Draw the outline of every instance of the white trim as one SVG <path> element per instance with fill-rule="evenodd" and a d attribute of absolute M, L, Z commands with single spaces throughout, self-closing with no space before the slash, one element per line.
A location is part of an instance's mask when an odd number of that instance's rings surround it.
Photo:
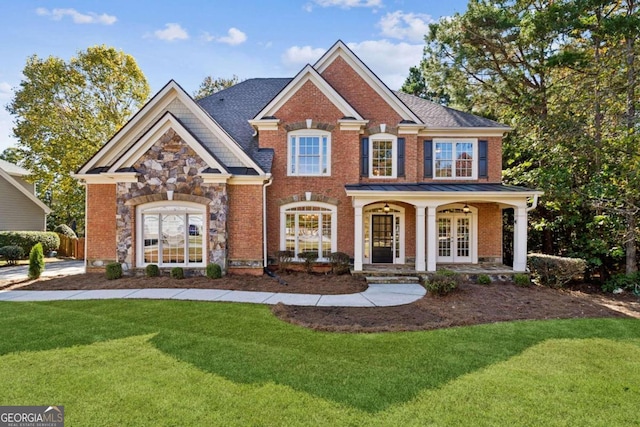
<path fill-rule="evenodd" d="M 340 39 L 314 64 L 314 68 L 321 74 L 330 66 L 337 57 L 342 57 L 369 86 L 388 103 L 390 107 L 399 114 L 403 120 L 411 120 L 418 124 L 423 122 L 364 64 Z"/>
<path fill-rule="evenodd" d="M 337 121 L 340 126 L 340 131 L 358 131 L 363 132 L 365 127 L 369 120 L 344 119 L 340 119 Z"/>
<path fill-rule="evenodd" d="M 324 79 L 312 66 L 306 65 L 291 82 L 280 91 L 276 97 L 259 112 L 250 123 L 253 124 L 257 121 L 269 116 L 273 116 L 307 81 L 311 81 L 315 86 L 319 88 L 324 95 L 341 111 L 343 115 L 353 117 L 359 120 L 364 120 L 355 109 L 332 87 Z"/>
<path fill-rule="evenodd" d="M 209 229 L 209 223 L 206 213 L 206 205 L 185 201 L 177 201 L 166 201 L 152 202 L 136 206 L 136 266 L 141 268 L 151 264 L 157 264 L 160 268 L 164 268 L 177 266 L 184 267 L 202 267 L 206 265 L 208 257 Z M 167 211 L 154 212 L 154 208 L 162 208 L 165 207 L 185 207 L 189 211 L 179 211 L 180 214 L 197 214 L 202 216 L 203 223 L 202 240 L 202 262 L 164 263 L 160 265 L 160 252 L 158 256 L 158 262 L 154 263 L 144 263 L 144 237 L 142 215 L 146 213 L 156 213 L 160 214 L 171 213 Z M 185 239 L 184 254 L 188 255 L 189 247 Z M 185 229 L 186 236 L 189 237 L 188 225 Z M 158 236 L 158 244 L 160 247 L 160 236 Z"/>
<path fill-rule="evenodd" d="M 480 137 L 502 137 L 507 133 L 513 130 L 513 128 L 507 127 L 446 127 L 442 128 L 432 127 L 426 127 L 418 132 L 418 137 L 449 137 L 453 138 L 458 137 L 466 138 L 473 137 L 475 138 Z"/>
<path fill-rule="evenodd" d="M 406 260 L 405 252 L 406 242 L 406 229 L 405 208 L 396 204 L 385 202 L 381 202 L 365 206 L 363 210 L 363 214 L 365 218 L 368 218 L 369 228 L 368 232 L 369 238 L 369 251 L 363 250 L 363 264 L 365 259 L 368 259 L 369 264 L 373 263 L 372 256 L 372 250 L 371 239 L 373 232 L 373 224 L 372 215 L 391 215 L 394 217 L 393 222 L 394 237 L 393 242 L 393 264 L 405 264 Z M 395 231 L 396 218 L 399 218 L 400 224 L 398 247 L 396 246 Z M 384 208 L 385 204 L 388 204 L 390 211 L 387 213 L 379 212 L 379 209 Z M 397 248 L 400 256 L 396 257 L 396 250 Z M 363 230 L 364 234 L 367 235 L 366 230 Z"/>
<path fill-rule="evenodd" d="M 45 215 L 49 214 L 53 211 L 41 201 L 35 195 L 31 193 L 16 180 L 16 179 L 0 168 L 0 177 L 4 178 L 6 181 L 17 189 L 30 200 L 44 211 Z M 45 220 L 45 226 L 46 224 L 46 218 Z"/>
<path fill-rule="evenodd" d="M 307 206 L 328 209 L 331 215 L 331 252 L 337 251 L 338 221 L 338 210 L 336 205 L 323 202 L 307 201 L 303 201 L 299 202 L 294 202 L 280 206 L 280 250 L 286 250 L 286 213 L 300 213 L 300 211 L 293 211 L 289 212 L 290 209 Z M 298 248 L 296 243 L 296 249 L 294 255 L 294 259 L 297 259 Z M 320 214 L 326 214 L 326 211 L 316 211 Z M 324 260 L 326 259 L 318 257 L 318 260 Z"/>
<path fill-rule="evenodd" d="M 398 145 L 397 139 L 398 139 L 395 135 L 384 133 L 369 135 L 369 178 L 376 179 L 390 179 L 397 178 L 398 159 L 398 155 L 397 151 Z M 374 141 L 392 141 L 392 175 L 386 175 L 382 176 L 373 174 L 373 162 L 374 158 L 373 153 L 374 153 L 373 146 Z"/>
<path fill-rule="evenodd" d="M 266 182 L 272 179 L 272 174 L 267 174 L 263 176 L 247 175 L 236 175 L 232 176 L 228 179 L 227 184 L 234 185 L 262 185 Z M 207 182 L 206 180 L 203 182 Z"/>
<path fill-rule="evenodd" d="M 330 132 L 317 129 L 304 129 L 287 132 L 287 176 L 295 176 L 326 177 L 331 176 L 331 134 Z M 320 172 L 317 174 L 307 174 L 296 172 L 292 172 L 291 167 L 292 147 L 291 138 L 295 138 L 297 151 L 296 156 L 296 165 L 298 169 L 300 165 L 299 161 L 300 157 L 299 150 L 300 145 L 299 138 L 300 136 L 305 137 L 319 137 L 319 149 L 320 153 L 319 158 L 320 165 L 319 163 Z M 327 144 L 327 152 L 325 157 L 322 153 L 323 138 L 326 138 Z M 326 160 L 326 172 L 321 172 L 323 160 Z"/>
<path fill-rule="evenodd" d="M 436 233 L 438 232 L 437 223 L 440 218 L 451 218 L 451 257 L 445 258 L 436 253 L 436 259 L 438 263 L 465 263 L 478 264 L 478 209 L 473 206 L 468 206 L 470 213 L 465 215 L 464 213 L 441 213 L 440 211 L 448 209 L 461 209 L 465 206 L 459 202 L 455 204 L 441 205 L 436 209 Z M 469 218 L 470 237 L 469 244 L 469 256 L 461 258 L 454 254 L 457 248 L 455 240 L 457 233 L 457 225 L 456 221 L 460 218 Z M 440 250 L 436 243 L 436 251 Z M 436 235 L 436 240 L 440 236 Z"/>
<path fill-rule="evenodd" d="M 433 139 L 432 150 L 433 148 L 432 159 L 433 180 L 478 180 L 478 167 L 479 161 L 478 156 L 479 146 L 478 139 L 474 138 L 463 139 L 449 138 L 440 138 L 436 139 Z M 459 177 L 455 176 L 456 166 L 456 143 L 472 143 L 472 175 L 469 177 Z M 439 144 L 452 144 L 452 149 L 451 170 L 452 176 L 440 177 L 436 176 L 436 145 Z"/>

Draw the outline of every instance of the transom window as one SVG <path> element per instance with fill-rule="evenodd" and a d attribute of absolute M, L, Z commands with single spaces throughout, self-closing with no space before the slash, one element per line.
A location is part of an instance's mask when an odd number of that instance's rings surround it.
<path fill-rule="evenodd" d="M 138 265 L 143 266 L 150 264 L 156 264 L 160 266 L 201 266 L 205 264 L 205 249 L 207 231 L 205 225 L 205 210 L 203 206 L 194 204 L 176 205 L 159 202 L 138 208 Z"/>
<path fill-rule="evenodd" d="M 337 241 L 337 211 L 335 206 L 323 203 L 314 204 L 303 202 L 299 202 L 281 207 L 281 249 L 292 251 L 297 259 L 298 253 L 310 251 L 317 252 L 319 259 L 324 260 L 328 259 L 330 253 L 336 251 Z"/>
<path fill-rule="evenodd" d="M 370 150 L 371 154 L 370 159 L 370 177 L 377 177 L 392 178 L 396 177 L 397 163 L 396 138 L 392 135 L 383 134 L 378 136 L 372 136 L 370 140 Z"/>
<path fill-rule="evenodd" d="M 467 140 L 463 141 L 435 141 L 434 164 L 435 178 L 473 179 L 477 178 L 477 144 L 475 140 Z"/>
<path fill-rule="evenodd" d="M 326 176 L 330 175 L 330 133 L 313 130 L 289 132 L 288 157 L 288 175 L 299 176 Z"/>

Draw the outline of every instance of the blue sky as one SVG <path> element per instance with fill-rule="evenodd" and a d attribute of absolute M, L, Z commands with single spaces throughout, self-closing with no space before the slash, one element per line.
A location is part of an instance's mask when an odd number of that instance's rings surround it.
<path fill-rule="evenodd" d="M 13 89 L 19 85 L 27 57 L 35 54 L 40 57 L 55 56 L 68 60 L 78 51 L 94 45 L 104 44 L 118 48 L 133 56 L 149 81 L 153 94 L 171 79 L 176 80 L 188 93 L 193 93 L 207 75 L 229 78 L 236 74 L 239 78 L 294 76 L 306 63 L 314 63 L 336 40 L 341 39 L 392 89 L 398 89 L 408 74 L 409 67 L 418 64 L 422 56 L 423 37 L 429 23 L 466 9 L 467 0 L 347 0 L 197 1 L 185 0 L 177 2 L 126 0 L 95 1 L 31 0 L 14 1 L 0 0 L 3 20 L 0 32 L 0 152 L 17 142 L 10 136 L 13 118 L 3 108 L 13 97 Z"/>

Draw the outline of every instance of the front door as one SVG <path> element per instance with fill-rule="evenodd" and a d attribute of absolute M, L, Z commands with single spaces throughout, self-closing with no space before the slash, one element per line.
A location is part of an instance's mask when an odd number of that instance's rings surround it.
<path fill-rule="evenodd" d="M 380 215 L 374 214 L 372 217 L 372 263 L 393 263 L 394 247 L 394 215 Z"/>
<path fill-rule="evenodd" d="M 447 263 L 468 263 L 472 262 L 471 251 L 471 220 L 467 215 L 461 214 L 452 214 L 450 215 L 443 215 L 438 218 L 438 262 Z"/>

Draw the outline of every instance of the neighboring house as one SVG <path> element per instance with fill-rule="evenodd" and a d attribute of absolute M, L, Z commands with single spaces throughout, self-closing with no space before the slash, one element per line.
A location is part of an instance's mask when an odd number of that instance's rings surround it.
<path fill-rule="evenodd" d="M 501 184 L 502 136 L 511 129 L 494 121 L 450 109 L 407 94 L 392 91 L 340 40 L 313 65 L 307 65 L 293 78 L 260 78 L 247 80 L 196 102 L 174 81 L 169 82 L 109 141 L 76 174 L 86 184 L 87 204 L 86 232 L 88 265 L 93 268 L 115 260 L 137 269 L 147 265 L 201 267 L 214 262 L 233 272 L 256 273 L 280 250 L 317 251 L 321 260 L 337 250 L 353 256 L 355 271 L 377 263 L 406 264 L 417 271 L 434 271 L 439 263 L 503 262 L 503 209 L 515 209 L 513 270 L 526 271 L 527 213 L 536 203 L 541 192 Z"/>
<path fill-rule="evenodd" d="M 29 171 L 16 165 L 0 159 L 0 231 L 46 231 L 46 215 L 50 213 L 51 209 L 44 204 L 36 197 L 34 185 L 26 181 L 24 177 L 31 175 Z"/>

